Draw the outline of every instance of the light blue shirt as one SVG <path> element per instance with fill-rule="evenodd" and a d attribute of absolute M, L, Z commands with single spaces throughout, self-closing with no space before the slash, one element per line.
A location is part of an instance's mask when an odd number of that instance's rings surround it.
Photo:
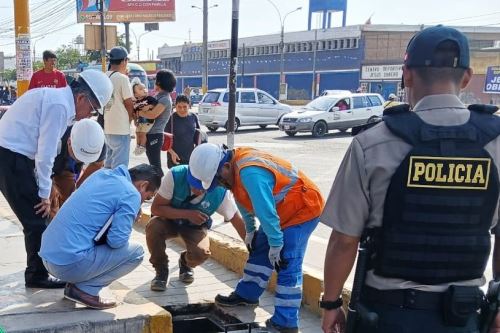
<path fill-rule="evenodd" d="M 263 168 L 255 166 L 244 167 L 240 172 L 240 179 L 251 200 L 255 215 L 258 218 L 262 228 L 268 239 L 268 242 L 271 247 L 283 246 L 283 234 L 280 225 L 280 219 L 277 212 L 273 194 L 273 189 L 275 185 L 275 179 L 273 174 L 269 171 Z M 246 231 L 251 232 L 255 230 L 255 221 L 254 216 L 247 211 L 244 207 L 238 205 L 246 226 Z"/>
<path fill-rule="evenodd" d="M 75 117 L 75 107 L 73 94 L 70 87 L 63 88 L 40 88 L 29 90 L 16 101 L 4 115 L 0 121 L 0 146 L 7 149 L 25 156 L 35 161 L 36 175 L 39 189 L 38 194 L 40 198 L 49 198 L 52 184 L 51 177 L 54 160 L 57 154 L 58 143 L 69 125 L 71 125 Z"/>
<path fill-rule="evenodd" d="M 77 262 L 82 259 L 86 252 L 95 246 L 93 239 L 111 216 L 113 215 L 112 223 L 107 235 L 107 246 L 114 248 L 119 248 L 127 244 L 132 230 L 132 226 L 139 211 L 141 203 L 141 196 L 133 184 L 126 166 L 122 165 L 114 169 L 102 169 L 96 172 L 87 179 L 78 190 L 73 193 L 61 208 L 42 236 L 42 242 L 39 255 L 48 262 L 58 265 L 65 265 Z"/>

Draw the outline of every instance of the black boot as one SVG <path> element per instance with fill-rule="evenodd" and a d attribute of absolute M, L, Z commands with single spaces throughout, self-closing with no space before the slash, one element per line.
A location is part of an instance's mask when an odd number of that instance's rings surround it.
<path fill-rule="evenodd" d="M 185 257 L 185 252 L 180 255 L 179 262 L 178 261 L 179 267 L 179 280 L 184 283 L 187 284 L 191 284 L 194 280 L 194 273 L 192 268 L 188 266 L 185 260 L 184 255 Z"/>
<path fill-rule="evenodd" d="M 150 288 L 154 291 L 165 291 L 167 286 L 168 282 L 169 273 L 168 266 L 164 266 L 163 267 L 159 267 L 159 268 L 155 267 L 156 272 L 156 276 L 155 277 L 151 282 Z"/>

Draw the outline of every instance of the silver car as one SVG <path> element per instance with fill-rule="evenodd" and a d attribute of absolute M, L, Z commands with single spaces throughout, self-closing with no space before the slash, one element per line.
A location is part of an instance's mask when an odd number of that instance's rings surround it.
<path fill-rule="evenodd" d="M 269 125 L 278 125 L 281 118 L 286 114 L 292 111 L 291 107 L 279 102 L 266 92 L 255 88 L 238 88 L 236 95 L 236 108 L 235 131 L 241 126 L 253 126 L 257 125 L 263 128 Z M 229 89 L 213 89 L 206 93 L 199 105 L 198 112 L 199 121 L 208 128 L 211 132 L 215 132 L 219 127 L 223 127 L 227 129 L 228 113 L 229 93 Z"/>

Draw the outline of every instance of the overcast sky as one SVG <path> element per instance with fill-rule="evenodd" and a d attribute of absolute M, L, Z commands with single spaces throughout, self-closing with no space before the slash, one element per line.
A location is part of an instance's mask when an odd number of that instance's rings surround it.
<path fill-rule="evenodd" d="M 363 24 L 372 15 L 372 24 L 434 24 L 492 26 L 500 27 L 500 0 L 420 0 L 416 1 L 400 0 L 348 0 L 347 25 Z M 190 34 L 192 42 L 202 42 L 202 14 L 200 10 L 191 8 L 192 5 L 201 6 L 203 0 L 176 0 L 176 22 L 160 22 L 160 30 L 141 37 L 141 58 L 145 58 L 148 50 L 156 55 L 158 47 L 166 43 L 170 45 L 179 45 L 189 40 Z M 280 32 L 280 24 L 277 12 L 267 0 L 240 0 L 240 19 L 239 34 L 244 37 Z M 76 24 L 76 8 L 64 20 L 53 21 L 54 27 L 70 26 L 61 31 L 46 34 L 44 38 L 36 42 L 37 57 L 46 48 L 54 49 L 63 44 L 69 44 L 78 34 L 83 35 L 83 24 Z M 218 7 L 209 9 L 209 40 L 229 39 L 231 30 L 231 0 L 209 0 L 209 6 L 217 3 Z M 285 26 L 285 31 L 298 31 L 307 29 L 308 0 L 272 0 L 280 9 L 282 15 L 302 5 L 302 10 L 288 16 Z M 4 24 L 0 29 L 0 51 L 4 51 L 8 56 L 15 53 L 13 33 L 1 31 L 6 28 Z M 13 17 L 13 0 L 0 0 L 0 25 Z M 131 28 L 137 36 L 144 32 L 144 23 L 132 23 Z M 58 0 L 30 0 L 31 8 L 52 2 Z M 132 56 L 136 57 L 136 43 L 132 34 L 133 50 Z M 119 34 L 125 30 L 122 23 L 118 27 Z M 38 32 L 33 29 L 30 33 L 34 35 Z M 42 11 L 44 16 L 48 13 Z M 335 25 L 342 23 L 337 21 Z"/>

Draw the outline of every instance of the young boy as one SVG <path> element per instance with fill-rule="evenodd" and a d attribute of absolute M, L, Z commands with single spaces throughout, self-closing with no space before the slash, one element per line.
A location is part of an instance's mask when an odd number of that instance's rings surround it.
<path fill-rule="evenodd" d="M 140 155 L 146 151 L 146 135 L 154 124 L 154 120 L 141 117 L 137 117 L 136 124 L 136 140 L 137 144 L 133 154 Z M 139 82 L 133 84 L 133 90 L 134 96 L 136 100 L 134 103 L 134 111 L 136 114 L 146 106 L 150 106 L 151 110 L 158 102 L 153 96 L 149 96 L 145 85 Z"/>

